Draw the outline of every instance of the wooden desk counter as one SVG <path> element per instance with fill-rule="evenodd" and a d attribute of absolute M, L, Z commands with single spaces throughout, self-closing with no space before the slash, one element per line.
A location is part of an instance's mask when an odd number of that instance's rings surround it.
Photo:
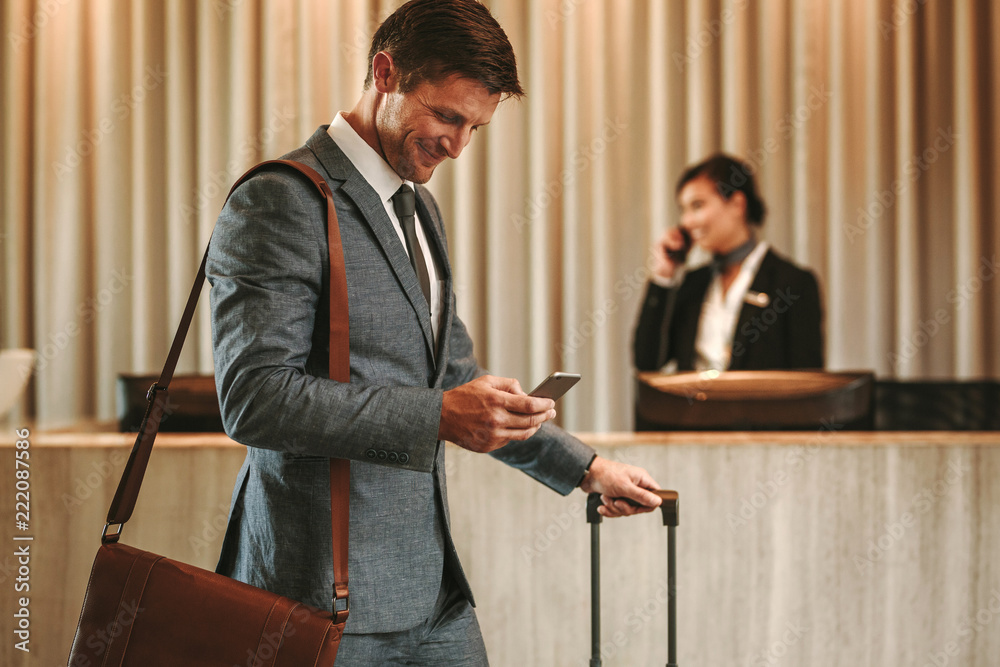
<path fill-rule="evenodd" d="M 924 665 L 947 656 L 949 665 L 993 666 L 1000 651 L 1000 458 L 1000 433 L 823 432 L 789 433 L 621 433 L 580 435 L 605 456 L 646 467 L 663 486 L 679 490 L 682 503 L 678 534 L 679 656 L 681 665 Z M 479 617 L 493 665 L 583 665 L 589 658 L 589 530 L 584 517 L 585 497 L 580 491 L 563 498 L 494 460 L 450 446 L 447 461 L 453 530 L 477 596 Z M 0 433 L 0 599 L 0 665 L 64 665 L 106 512 L 134 436 L 114 433 L 30 433 L 31 516 L 27 532 L 15 526 L 15 437 L 12 429 Z M 244 457 L 244 448 L 219 434 L 161 434 L 133 518 L 124 528 L 123 542 L 208 568 L 215 565 L 235 475 Z M 652 665 L 665 663 L 666 591 L 665 531 L 657 514 L 603 522 L 604 665 Z M 14 614 L 19 596 L 30 597 L 30 654 L 15 649 Z M 31 536 L 30 592 L 18 592 L 17 536 Z"/>
<path fill-rule="evenodd" d="M 1000 446 L 1000 431 L 854 431 L 818 430 L 814 431 L 705 431 L 578 433 L 574 435 L 593 447 L 613 447 L 643 445 L 672 445 L 681 444 L 723 446 L 771 444 L 784 445 L 797 445 L 818 444 L 833 446 Z M 31 431 L 32 446 L 55 447 L 79 446 L 98 447 L 132 447 L 136 434 L 111 431 L 102 424 L 92 430 L 69 429 L 53 431 Z M 243 447 L 222 433 L 162 433 L 157 436 L 156 448 L 220 446 Z M 0 433 L 0 446 L 10 446 L 15 440 L 13 428 Z"/>

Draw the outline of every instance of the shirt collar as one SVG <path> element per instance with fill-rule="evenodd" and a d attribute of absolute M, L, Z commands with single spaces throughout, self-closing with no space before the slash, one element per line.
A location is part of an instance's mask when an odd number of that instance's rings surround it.
<path fill-rule="evenodd" d="M 403 183 L 413 184 L 400 178 L 390 166 L 354 129 L 347 121 L 343 112 L 339 112 L 329 126 L 328 133 L 345 155 L 376 192 L 384 203 L 389 201 Z"/>
<path fill-rule="evenodd" d="M 730 266 L 737 265 L 741 263 L 758 247 L 758 243 L 755 234 L 751 231 L 749 238 L 744 243 L 728 252 L 723 254 L 714 254 L 711 264 L 714 272 L 719 272 L 724 270 Z"/>
<path fill-rule="evenodd" d="M 755 275 L 764 257 L 769 249 L 769 244 L 765 241 L 759 241 L 744 260 L 741 269 L 746 271 L 752 275 Z"/>

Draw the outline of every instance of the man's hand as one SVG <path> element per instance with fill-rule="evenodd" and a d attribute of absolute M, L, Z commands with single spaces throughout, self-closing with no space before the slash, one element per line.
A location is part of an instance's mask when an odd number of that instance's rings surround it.
<path fill-rule="evenodd" d="M 580 484 L 580 488 L 588 493 L 601 493 L 603 505 L 597 510 L 600 514 L 609 518 L 649 512 L 660 505 L 661 499 L 646 489 L 661 489 L 654 479 L 642 468 L 610 460 L 598 456 L 593 460 L 588 473 Z M 635 506 L 623 500 L 614 498 L 627 498 L 639 504 Z"/>
<path fill-rule="evenodd" d="M 524 440 L 534 435 L 542 423 L 555 417 L 554 401 L 546 398 L 530 397 L 523 392 L 517 380 L 486 375 L 444 393 L 438 438 L 447 440 L 471 451 L 484 453 L 496 450 L 513 440 Z"/>

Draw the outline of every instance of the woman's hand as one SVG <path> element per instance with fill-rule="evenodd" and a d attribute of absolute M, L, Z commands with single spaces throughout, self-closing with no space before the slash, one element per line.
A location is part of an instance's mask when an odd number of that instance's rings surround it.
<path fill-rule="evenodd" d="M 652 270 L 655 275 L 666 280 L 673 278 L 678 268 L 682 262 L 676 262 L 670 257 L 669 252 L 682 252 L 687 246 L 684 236 L 679 227 L 669 227 L 656 243 L 653 250 L 655 261 Z"/>

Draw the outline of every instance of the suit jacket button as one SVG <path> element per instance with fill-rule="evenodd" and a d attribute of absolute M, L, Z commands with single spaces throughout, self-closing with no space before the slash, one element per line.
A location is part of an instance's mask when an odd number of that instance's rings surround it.
<path fill-rule="evenodd" d="M 378 460 L 383 461 L 387 459 L 387 452 L 384 450 L 379 450 L 377 456 Z"/>
<path fill-rule="evenodd" d="M 388 461 L 393 463 L 397 462 L 398 458 L 398 456 L 396 452 L 389 452 L 388 455 Z"/>
<path fill-rule="evenodd" d="M 398 456 L 398 462 L 402 464 L 406 464 L 409 460 L 409 458 L 408 454 L 404 453 L 399 453 Z"/>
<path fill-rule="evenodd" d="M 376 451 L 374 449 L 370 449 L 365 452 L 365 456 L 369 459 L 375 459 L 377 455 Z"/>

